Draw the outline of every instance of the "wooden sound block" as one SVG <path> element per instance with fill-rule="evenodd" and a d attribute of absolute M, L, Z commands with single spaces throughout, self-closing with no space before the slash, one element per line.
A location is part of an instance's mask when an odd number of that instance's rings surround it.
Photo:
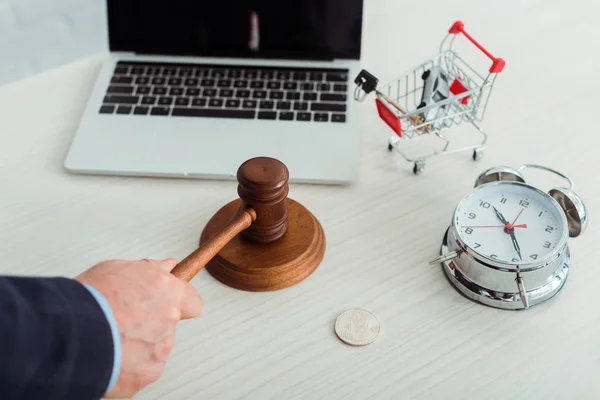
<path fill-rule="evenodd" d="M 211 275 L 222 283 L 234 288 L 247 291 L 272 291 L 282 289 L 293 285 L 305 279 L 316 269 L 323 259 L 326 245 L 324 232 L 321 225 L 311 212 L 294 200 L 287 198 L 286 202 L 288 209 L 288 228 L 286 233 L 280 238 L 273 242 L 264 244 L 252 242 L 244 239 L 243 235 L 237 235 L 218 252 L 207 264 L 206 268 Z M 223 206 L 209 221 L 201 234 L 200 245 L 208 241 L 225 226 L 229 223 L 240 207 L 242 201 L 238 199 Z"/>

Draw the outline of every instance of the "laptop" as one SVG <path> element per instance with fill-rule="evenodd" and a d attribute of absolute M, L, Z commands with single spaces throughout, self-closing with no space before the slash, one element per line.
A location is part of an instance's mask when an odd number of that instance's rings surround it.
<path fill-rule="evenodd" d="M 248 159 L 259 156 L 275 157 L 286 164 L 290 172 L 290 182 L 345 184 L 356 180 L 360 148 L 360 125 L 357 102 L 353 98 L 353 80 L 360 71 L 363 0 L 296 0 L 290 1 L 254 0 L 107 0 L 110 55 L 102 65 L 70 147 L 64 165 L 69 172 L 81 174 L 216 179 L 235 179 L 238 167 Z"/>

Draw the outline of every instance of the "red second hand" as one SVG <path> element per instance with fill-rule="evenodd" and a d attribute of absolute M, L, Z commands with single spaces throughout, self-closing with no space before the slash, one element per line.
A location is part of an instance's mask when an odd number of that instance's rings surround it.
<path fill-rule="evenodd" d="M 517 216 L 511 225 L 515 226 L 514 225 L 515 223 L 521 214 L 524 210 L 524 208 L 522 208 L 522 209 Z"/>

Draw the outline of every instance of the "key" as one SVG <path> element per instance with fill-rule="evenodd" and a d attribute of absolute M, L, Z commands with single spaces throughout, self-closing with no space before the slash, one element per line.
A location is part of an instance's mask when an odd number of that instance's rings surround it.
<path fill-rule="evenodd" d="M 260 111 L 258 114 L 258 119 L 264 119 L 275 120 L 277 116 L 277 113 L 274 111 Z"/>
<path fill-rule="evenodd" d="M 293 120 L 294 118 L 294 113 L 292 112 L 287 111 L 283 111 L 279 113 L 279 119 L 282 120 Z"/>
<path fill-rule="evenodd" d="M 341 112 L 345 112 L 346 110 L 346 105 L 344 104 L 332 103 L 312 103 L 311 106 L 311 110 L 314 111 L 324 111 Z"/>
<path fill-rule="evenodd" d="M 189 108 L 174 108 L 171 116 L 199 117 L 233 118 L 248 119 L 254 119 L 255 115 L 256 114 L 254 110 L 240 110 L 218 109 L 211 109 Z"/>
<path fill-rule="evenodd" d="M 102 114 L 111 114 L 114 112 L 115 108 L 114 106 L 107 105 L 103 105 L 100 109 L 99 113 L 100 112 Z"/>
<path fill-rule="evenodd" d="M 328 101 L 341 102 L 345 102 L 346 100 L 346 95 L 344 94 L 339 94 L 321 93 L 320 98 L 321 101 Z"/>
<path fill-rule="evenodd" d="M 134 88 L 129 86 L 109 86 L 107 90 L 108 93 L 121 94 L 132 94 L 134 90 Z"/>
<path fill-rule="evenodd" d="M 152 107 L 152 109 L 150 113 L 152 115 L 165 116 L 169 115 L 170 108 L 168 107 Z"/>
<path fill-rule="evenodd" d="M 311 119 L 311 114 L 307 112 L 298 112 L 296 115 L 296 120 L 301 121 L 310 121 Z"/>
<path fill-rule="evenodd" d="M 346 121 L 346 117 L 345 114 L 334 114 L 336 113 L 332 114 L 332 122 L 344 122 Z"/>
<path fill-rule="evenodd" d="M 138 106 L 136 108 L 135 106 L 134 113 L 136 115 L 147 115 L 149 111 L 149 109 L 148 107 Z"/>
<path fill-rule="evenodd" d="M 115 104 L 137 104 L 140 97 L 136 96 L 124 96 L 112 95 L 108 95 L 104 97 L 104 103 Z"/>
<path fill-rule="evenodd" d="M 194 98 L 192 102 L 192 106 L 199 107 L 203 107 L 206 105 L 207 101 L 205 98 Z"/>
<path fill-rule="evenodd" d="M 324 113 L 315 113 L 314 116 L 314 121 L 323 122 L 327 122 L 328 120 L 328 114 Z"/>
<path fill-rule="evenodd" d="M 133 79 L 132 77 L 122 76 L 115 76 L 111 79 L 111 83 L 116 84 L 129 84 L 133 83 Z"/>

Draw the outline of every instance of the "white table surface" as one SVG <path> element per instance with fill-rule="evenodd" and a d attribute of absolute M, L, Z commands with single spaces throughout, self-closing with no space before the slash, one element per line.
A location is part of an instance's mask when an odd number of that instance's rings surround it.
<path fill-rule="evenodd" d="M 138 394 L 137 399 L 409 399 L 554 399 L 597 398 L 600 394 L 600 311 L 600 276 L 594 247 L 600 240 L 595 217 L 600 214 L 600 179 L 597 173 L 600 140 L 596 127 L 599 86 L 598 25 L 599 3 L 592 1 L 567 2 L 527 1 L 512 2 L 454 1 L 368 1 L 365 11 L 364 66 L 385 81 L 407 71 L 435 53 L 451 22 L 462 18 L 469 32 L 508 64 L 497 80 L 482 127 L 490 134 L 484 159 L 475 163 L 468 152 L 429 160 L 423 176 L 412 175 L 412 165 L 385 149 L 390 132 L 377 117 L 372 98 L 363 104 L 363 148 L 359 181 L 348 187 L 292 185 L 290 195 L 313 211 L 324 226 L 328 246 L 325 259 L 313 275 L 299 285 L 274 293 L 250 293 L 229 289 L 203 271 L 192 281 L 206 303 L 203 317 L 180 324 L 173 354 L 161 379 Z M 103 259 L 182 258 L 194 250 L 202 228 L 217 209 L 236 196 L 235 182 L 77 176 L 67 174 L 61 166 L 102 59 L 102 54 L 0 89 L 0 274 L 73 276 Z M 585 235 L 571 241 L 573 271 L 562 293 L 551 301 L 523 312 L 498 311 L 466 300 L 449 285 L 440 268 L 427 265 L 436 254 L 456 202 L 472 188 L 474 178 L 487 167 L 501 164 L 517 166 L 523 163 L 542 163 L 569 174 L 587 205 L 591 220 Z M 342 344 L 333 333 L 334 319 L 347 308 L 366 308 L 380 319 L 382 331 L 377 343 L 358 349 Z M 536 173 L 531 179 L 545 189 L 561 182 Z M 447 135 L 457 140 L 463 136 L 459 130 Z"/>

